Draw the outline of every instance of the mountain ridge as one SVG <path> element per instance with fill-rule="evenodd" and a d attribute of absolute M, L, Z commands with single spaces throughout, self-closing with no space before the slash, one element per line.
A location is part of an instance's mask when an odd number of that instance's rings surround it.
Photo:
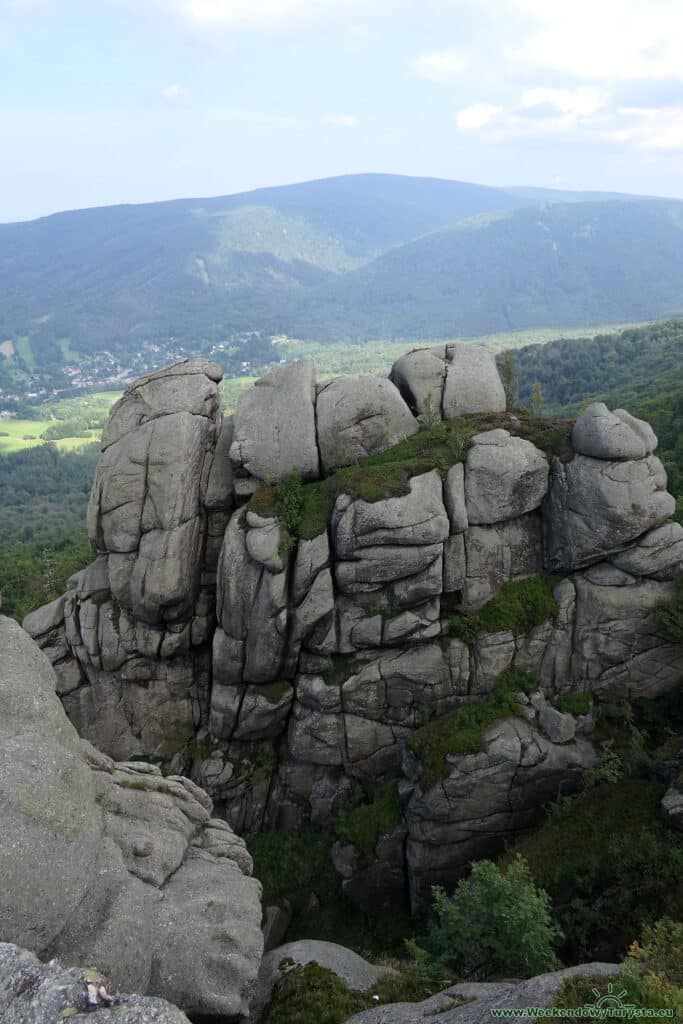
<path fill-rule="evenodd" d="M 71 379 L 109 380 L 192 353 L 211 354 L 218 348 L 223 367 L 234 374 L 276 358 L 270 339 L 282 334 L 320 341 L 445 338 L 548 325 L 573 327 L 673 315 L 683 308 L 683 201 L 607 195 L 591 202 L 530 202 L 529 196 L 463 182 L 395 175 L 370 174 L 341 176 L 220 197 L 99 208 L 56 214 L 34 221 L 0 225 L 0 269 L 5 287 L 0 299 L 0 395 L 70 385 Z"/>

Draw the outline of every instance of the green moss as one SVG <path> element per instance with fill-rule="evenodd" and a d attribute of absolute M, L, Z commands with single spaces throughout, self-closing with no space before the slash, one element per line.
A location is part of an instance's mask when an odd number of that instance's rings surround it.
<path fill-rule="evenodd" d="M 423 791 L 428 789 L 448 776 L 447 755 L 462 755 L 478 753 L 482 748 L 482 735 L 487 728 L 499 719 L 521 713 L 516 695 L 520 692 L 530 692 L 536 682 L 535 676 L 511 666 L 501 674 L 493 692 L 483 701 L 463 706 L 435 719 L 415 731 L 408 739 L 408 747 L 420 760 L 424 769 L 421 784 Z"/>
<path fill-rule="evenodd" d="M 559 611 L 552 591 L 561 577 L 554 575 L 532 577 L 503 584 L 492 599 L 474 614 L 463 611 L 451 617 L 450 624 L 451 632 L 468 644 L 474 643 L 480 634 L 510 631 L 515 635 L 521 635 L 554 617 Z"/>
<path fill-rule="evenodd" d="M 271 1002 L 264 1019 L 264 1024 L 341 1024 L 356 1013 L 379 1004 L 372 996 L 378 996 L 380 1005 L 395 1002 L 420 1001 L 438 992 L 438 986 L 409 974 L 395 974 L 382 976 L 370 992 L 362 993 L 351 989 L 333 972 L 314 963 L 298 965 L 289 970 L 276 985 Z M 457 1005 L 456 999 L 452 1005 Z"/>
<path fill-rule="evenodd" d="M 121 788 L 146 792 L 150 792 L 150 788 L 142 781 L 134 781 L 123 779 L 125 780 L 118 780 L 117 785 Z"/>
<path fill-rule="evenodd" d="M 339 470 L 322 480 L 305 484 L 294 474 L 285 477 L 279 485 L 265 485 L 251 497 L 250 509 L 264 516 L 279 515 L 284 527 L 283 550 L 291 550 L 296 538 L 313 539 L 326 530 L 335 500 L 342 493 L 370 502 L 374 502 L 409 493 L 411 478 L 434 469 L 444 476 L 452 465 L 465 461 L 472 439 L 477 433 L 502 427 L 514 435 L 528 439 L 547 454 L 567 459 L 573 455 L 570 441 L 573 422 L 548 419 L 517 409 L 514 413 L 485 413 L 464 415 L 449 421 L 423 423 L 417 432 L 385 451 L 363 458 L 356 464 Z"/>
<path fill-rule="evenodd" d="M 335 822 L 336 834 L 342 841 L 353 844 L 369 858 L 373 857 L 376 844 L 380 838 L 398 824 L 401 818 L 401 803 L 398 790 L 398 782 L 393 780 L 380 787 L 371 803 L 340 811 Z"/>
<path fill-rule="evenodd" d="M 292 689 L 291 684 L 286 680 L 277 680 L 268 684 L 256 685 L 254 688 L 258 694 L 262 696 L 270 703 L 274 705 L 279 703 Z"/>
<path fill-rule="evenodd" d="M 576 716 L 589 714 L 591 706 L 591 698 L 589 694 L 585 693 L 570 693 L 555 697 L 552 702 L 555 708 L 564 713 L 568 713 Z"/>

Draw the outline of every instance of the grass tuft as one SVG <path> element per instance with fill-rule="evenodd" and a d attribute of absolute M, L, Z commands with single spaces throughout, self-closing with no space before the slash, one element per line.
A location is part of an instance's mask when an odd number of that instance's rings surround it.
<path fill-rule="evenodd" d="M 521 713 L 517 697 L 518 692 L 530 692 L 536 684 L 536 676 L 511 666 L 502 673 L 494 690 L 484 701 L 463 706 L 433 720 L 414 732 L 408 739 L 408 747 L 421 761 L 423 768 L 421 785 L 424 792 L 447 777 L 449 769 L 445 756 L 474 754 L 482 751 L 482 735 L 487 728 L 499 719 Z"/>

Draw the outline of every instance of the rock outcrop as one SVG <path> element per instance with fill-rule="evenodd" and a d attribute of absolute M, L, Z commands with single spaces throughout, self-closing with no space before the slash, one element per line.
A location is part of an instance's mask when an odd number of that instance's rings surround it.
<path fill-rule="evenodd" d="M 0 942 L 0 1013 L 3 1024 L 52 1024 L 67 1020 L 72 1024 L 182 1024 L 190 1024 L 187 1016 L 176 1007 L 161 999 L 134 995 L 121 995 L 110 988 L 108 980 L 94 968 L 62 967 L 55 959 L 43 965 L 33 953 L 12 944 Z"/>
<path fill-rule="evenodd" d="M 48 660 L 16 623 L 0 615 L 0 809 L 6 841 L 0 844 L 0 940 L 27 947 L 41 957 L 58 956 L 64 964 L 89 964 L 106 974 L 117 988 L 164 997 L 189 1012 L 237 1020 L 245 1011 L 262 952 L 260 884 L 251 877 L 251 860 L 242 841 L 224 821 L 213 818 L 211 799 L 189 779 L 172 775 L 163 777 L 158 767 L 143 762 L 117 763 L 78 737 L 55 694 L 55 676 Z"/>
<path fill-rule="evenodd" d="M 520 1010 L 519 1014 L 506 1015 L 505 1019 L 521 1023 L 530 1019 L 525 1011 L 527 1007 L 551 1007 L 562 984 L 569 979 L 582 976 L 605 980 L 605 992 L 607 979 L 619 973 L 620 965 L 599 962 L 580 965 L 537 976 L 526 981 L 474 982 L 457 984 L 420 1003 L 401 1003 L 389 1004 L 362 1012 L 347 1020 L 346 1024 L 430 1024 L 435 1018 L 441 1024 L 489 1024 L 493 1018 L 492 1009 Z"/>
<path fill-rule="evenodd" d="M 552 707 L 555 697 L 581 691 L 598 700 L 659 696 L 683 683 L 683 649 L 660 624 L 659 607 L 675 595 L 675 576 L 683 570 L 683 527 L 668 521 L 674 508 L 651 428 L 625 413 L 591 405 L 573 425 L 507 411 L 493 356 L 483 347 L 458 344 L 411 352 L 395 363 L 390 381 L 344 377 L 318 385 L 308 361 L 276 368 L 242 398 L 232 419 L 219 420 L 215 367 L 202 363 L 179 364 L 131 388 L 112 413 L 91 500 L 90 529 L 97 556 L 66 595 L 27 618 L 25 626 L 53 661 L 62 703 L 81 734 L 113 758 L 158 758 L 169 771 L 185 771 L 213 797 L 217 813 L 240 833 L 266 828 L 297 828 L 309 820 L 328 829 L 351 797 L 371 803 L 388 782 L 401 783 L 400 812 L 382 833 L 382 851 L 361 863 L 352 850 L 338 860 L 349 887 L 367 892 L 367 879 L 408 880 L 416 901 L 432 877 L 453 878 L 468 857 L 498 850 L 505 836 L 531 827 L 541 805 L 579 782 L 592 757 L 588 736 Z M 502 673 L 511 668 L 535 675 L 539 702 L 492 728 L 479 754 L 449 760 L 443 782 L 428 787 L 406 744 L 425 723 L 490 697 Z M 549 595 L 543 613 L 509 625 L 504 607 L 529 577 Z"/>

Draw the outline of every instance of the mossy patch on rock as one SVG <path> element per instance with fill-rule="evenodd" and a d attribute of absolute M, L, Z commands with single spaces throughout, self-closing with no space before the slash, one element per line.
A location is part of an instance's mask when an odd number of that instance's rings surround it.
<path fill-rule="evenodd" d="M 279 515 L 288 536 L 312 539 L 326 530 L 335 500 L 341 494 L 348 494 L 353 498 L 373 502 L 407 494 L 410 489 L 410 478 L 435 469 L 444 477 L 450 467 L 465 460 L 473 437 L 483 431 L 504 427 L 512 434 L 529 440 L 547 454 L 569 457 L 571 453 L 571 421 L 553 420 L 520 412 L 516 413 L 485 413 L 469 414 L 428 426 L 424 424 L 418 432 L 384 451 L 359 460 L 357 464 L 343 468 L 319 481 L 303 484 L 291 475 L 275 486 L 269 485 L 258 489 L 251 499 L 250 508 L 260 515 Z"/>
<path fill-rule="evenodd" d="M 536 677 L 511 665 L 500 676 L 493 692 L 483 701 L 465 705 L 435 719 L 415 731 L 408 739 L 408 747 L 419 759 L 423 767 L 421 785 L 424 792 L 447 777 L 449 770 L 446 756 L 474 754 L 482 751 L 482 737 L 485 730 L 499 719 L 520 714 L 520 708 L 517 698 L 519 692 L 530 692 L 536 682 Z"/>
<path fill-rule="evenodd" d="M 462 610 L 450 618 L 450 632 L 469 644 L 474 643 L 480 634 L 510 631 L 516 636 L 526 633 L 535 627 L 553 618 L 558 612 L 558 606 L 552 592 L 560 577 L 555 575 L 532 576 L 522 580 L 512 580 L 503 584 L 492 599 L 474 614 Z"/>
<path fill-rule="evenodd" d="M 563 713 L 568 713 L 576 716 L 589 714 L 591 706 L 591 698 L 589 694 L 585 693 L 570 693 L 555 697 L 552 702 L 554 707 Z"/>
<path fill-rule="evenodd" d="M 371 991 L 365 993 L 352 990 L 333 972 L 315 962 L 304 965 L 298 965 L 289 970 L 278 983 L 264 1019 L 264 1024 L 341 1024 L 356 1013 L 375 1006 L 399 1002 L 417 1002 L 428 998 L 436 993 L 440 987 L 432 982 L 417 977 L 411 972 L 387 974 L 381 977 Z"/>

